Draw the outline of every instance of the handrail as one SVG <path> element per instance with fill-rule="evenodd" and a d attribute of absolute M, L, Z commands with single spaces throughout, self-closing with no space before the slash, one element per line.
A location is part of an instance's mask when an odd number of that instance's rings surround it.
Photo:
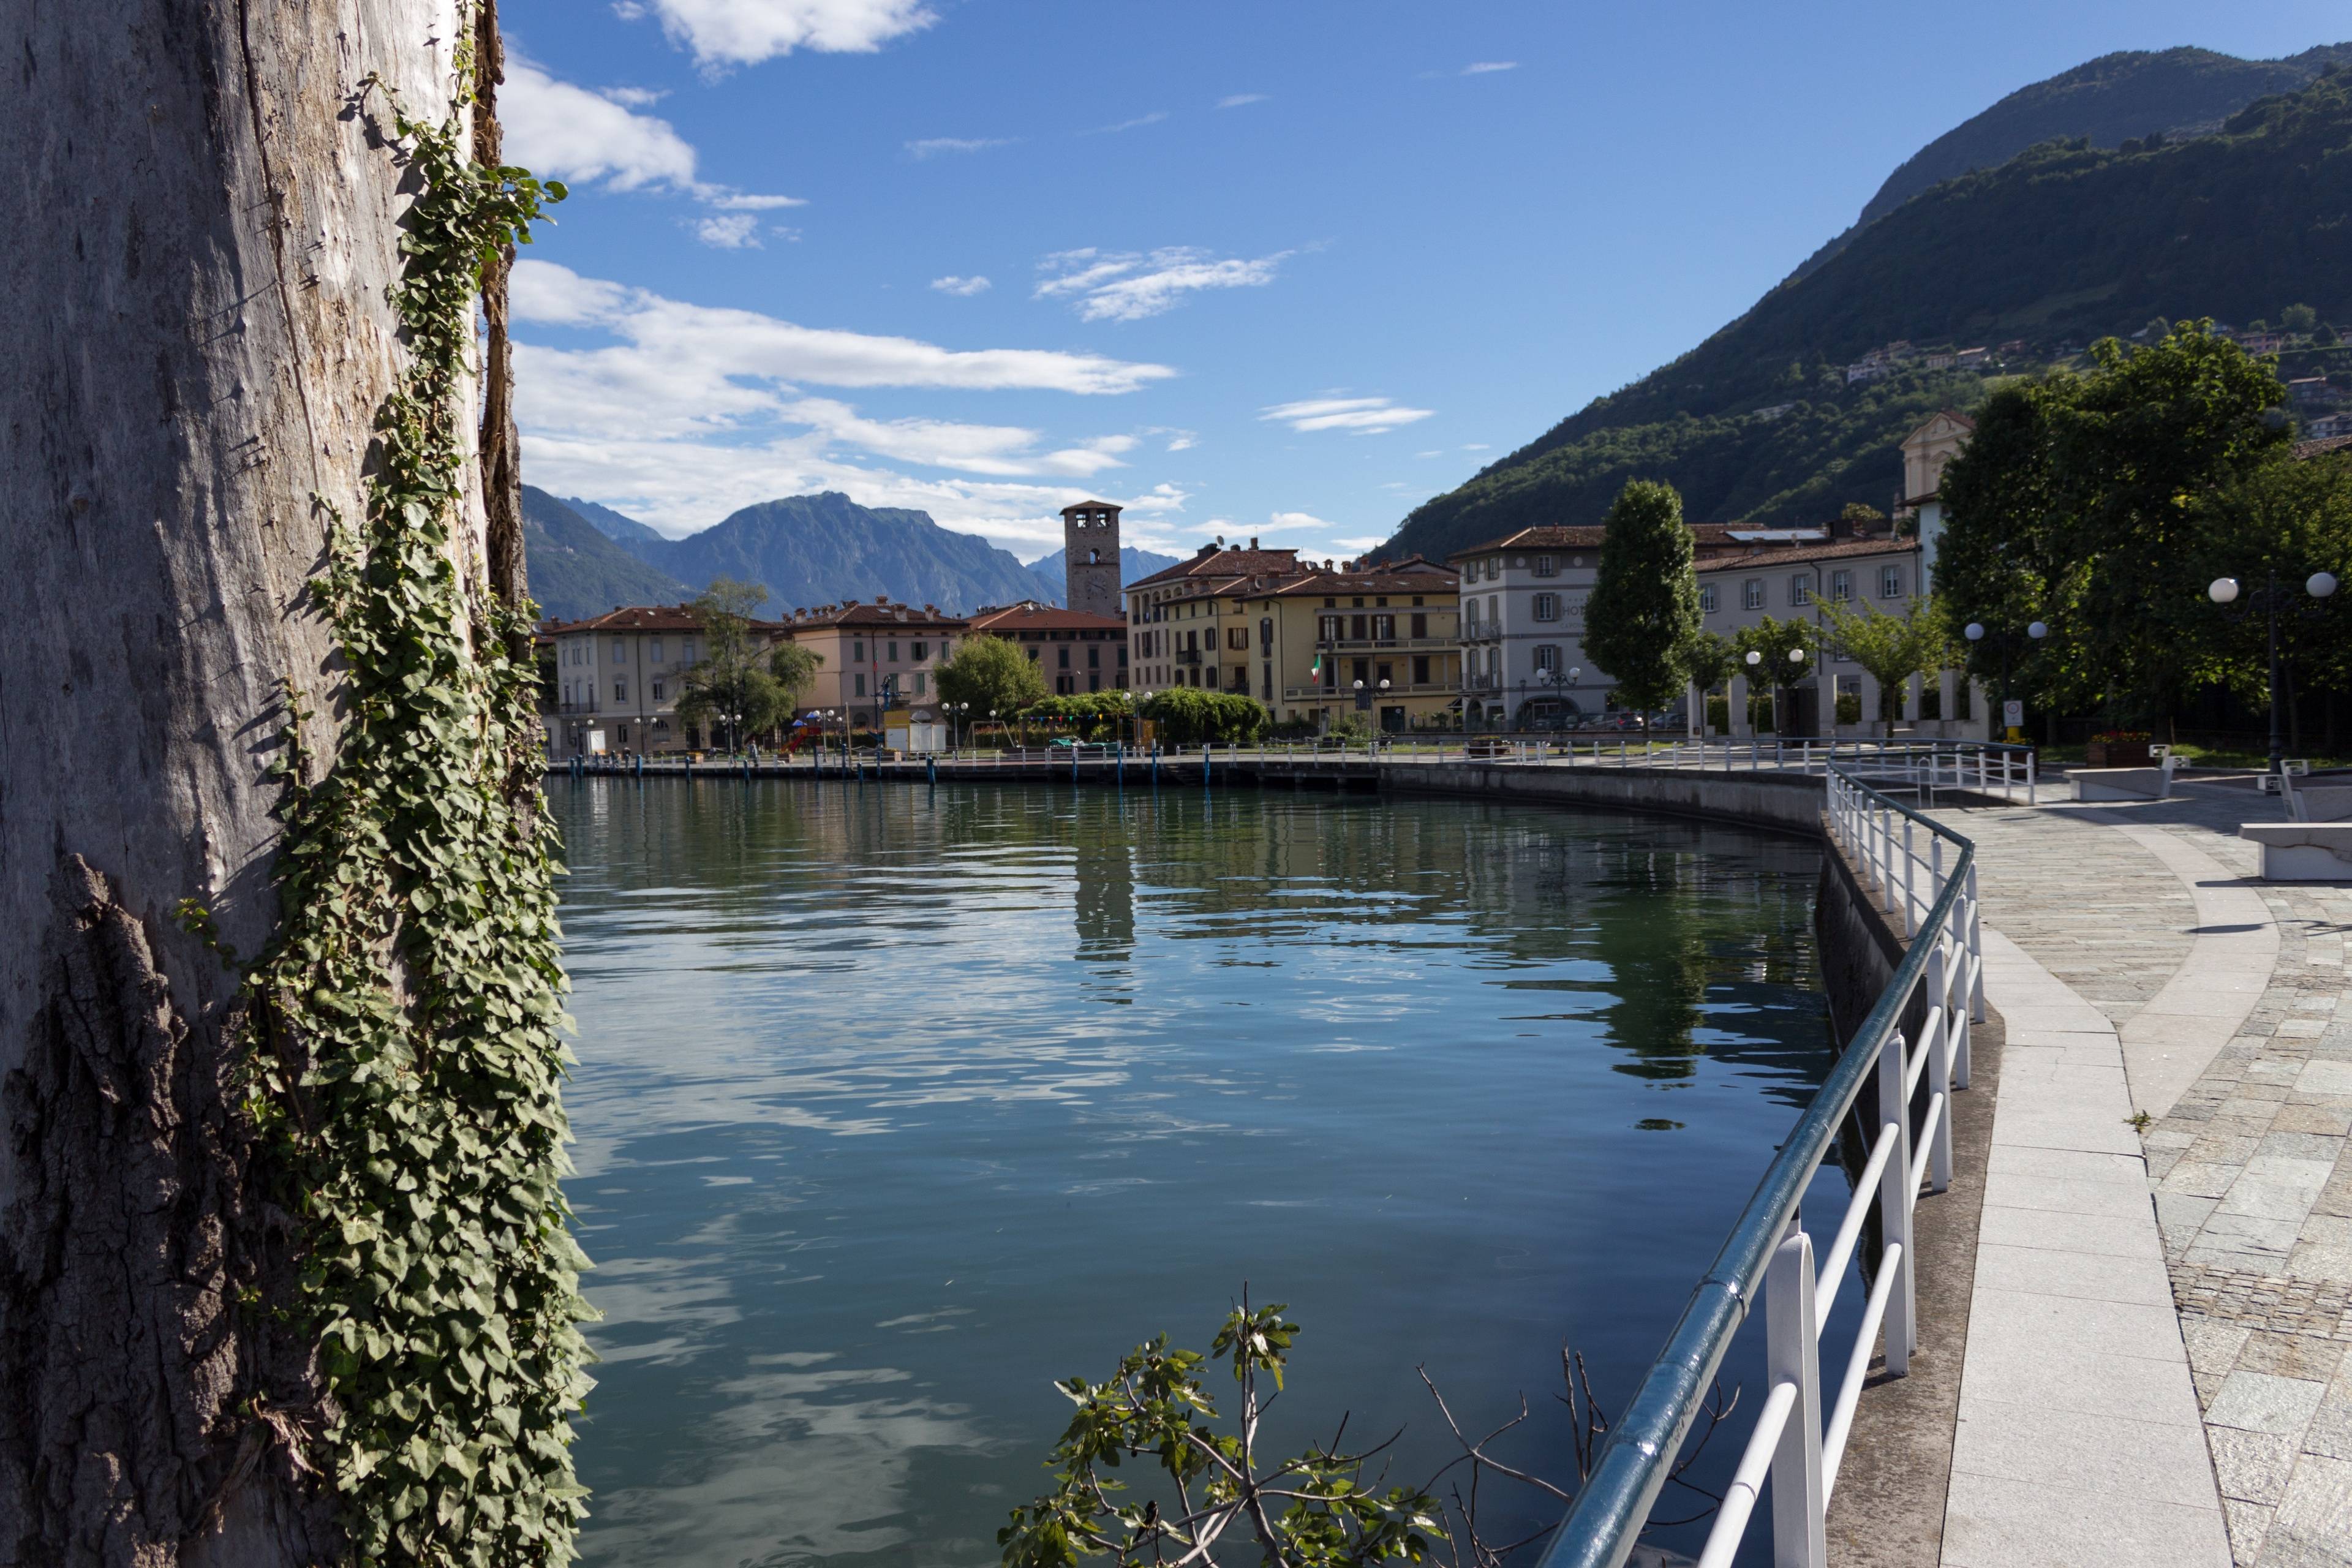
<path fill-rule="evenodd" d="M 1920 1178 L 1932 1169 L 1937 1191 L 1949 1176 L 1949 1091 L 1967 1087 L 1968 1022 L 1981 1016 L 1980 922 L 1975 907 L 1974 843 L 1876 789 L 1833 761 L 1826 764 L 1831 830 L 1887 900 L 1901 896 L 1901 873 L 1891 858 L 1899 836 L 1879 831 L 1891 816 L 1927 827 L 1938 851 L 1928 871 L 1933 896 L 1895 973 L 1774 1158 L 1613 1429 L 1541 1560 L 1540 1568 L 1622 1568 L 1634 1547 L 1737 1331 L 1769 1281 L 1767 1411 L 1787 1416 L 1757 1431 L 1738 1467 L 1734 1508 L 1727 1500 L 1702 1562 L 1728 1562 L 1746 1526 L 1761 1475 L 1771 1472 L 1775 1568 L 1823 1568 L 1823 1519 L 1879 1320 L 1886 1321 L 1888 1372 L 1904 1374 L 1916 1335 L 1911 1218 Z M 1877 1279 L 1840 1390 L 1824 1400 L 1814 1352 L 1816 1289 L 1833 1293 L 1838 1279 L 1813 1276 L 1811 1247 L 1798 1219 L 1801 1200 L 1874 1070 L 1880 1079 L 1880 1131 L 1870 1155 L 1874 1180 L 1858 1184 L 1831 1258 L 1842 1274 L 1862 1205 L 1879 1204 L 1883 1236 Z M 1915 1068 L 1900 1022 L 1924 985 L 1931 1013 L 1915 1049 L 1935 1071 L 1915 1160 L 1907 1082 Z"/>

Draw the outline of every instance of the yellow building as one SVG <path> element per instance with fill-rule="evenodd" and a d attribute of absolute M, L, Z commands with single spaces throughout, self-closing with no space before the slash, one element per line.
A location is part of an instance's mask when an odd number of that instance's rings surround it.
<path fill-rule="evenodd" d="M 838 710 L 854 728 L 879 728 L 885 707 L 927 708 L 935 699 L 935 668 L 948 658 L 968 623 L 929 605 L 917 609 L 879 597 L 873 601 L 793 610 L 779 629 L 782 638 L 814 652 L 820 660 L 813 686 L 798 699 L 801 710 Z"/>

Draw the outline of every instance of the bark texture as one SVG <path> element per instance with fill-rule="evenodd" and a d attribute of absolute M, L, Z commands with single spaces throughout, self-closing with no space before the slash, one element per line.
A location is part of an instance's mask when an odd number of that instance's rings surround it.
<path fill-rule="evenodd" d="M 326 538 L 317 496 L 357 512 L 374 416 L 403 363 L 384 289 L 396 274 L 404 177 L 358 94 L 374 71 L 421 116 L 445 113 L 463 19 L 448 0 L 93 0 L 0 11 L 0 65 L 13 87 L 0 131 L 0 1565 L 308 1564 L 333 1555 L 329 1510 L 289 1456 L 304 1411 L 253 1407 L 256 1386 L 290 1387 L 268 1315 L 238 1299 L 273 1297 L 283 1226 L 248 1200 L 224 1040 L 237 982 L 215 951 L 173 918 L 183 899 L 208 908 L 222 944 L 250 957 L 273 928 L 274 786 L 264 773 L 284 719 L 280 682 L 332 693 L 332 640 L 305 593 Z M 335 714 L 326 706 L 311 744 L 331 759 Z M 478 514 L 464 544 L 478 566 L 484 541 Z"/>

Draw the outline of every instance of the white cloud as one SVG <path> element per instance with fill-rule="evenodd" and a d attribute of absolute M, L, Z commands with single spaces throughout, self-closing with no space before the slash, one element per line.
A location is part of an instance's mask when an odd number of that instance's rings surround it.
<path fill-rule="evenodd" d="M 931 289 L 960 298 L 968 298 L 984 291 L 992 287 L 990 279 L 984 276 L 977 275 L 968 277 L 950 275 L 933 279 L 929 286 Z"/>
<path fill-rule="evenodd" d="M 1269 514 L 1267 527 L 1280 529 L 1299 529 L 1303 528 L 1326 529 L 1335 525 L 1327 521 L 1303 511 L 1276 511 Z"/>
<path fill-rule="evenodd" d="M 550 370 L 569 375 L 564 366 L 614 365 L 646 392 L 674 388 L 684 395 L 683 409 L 698 397 L 710 397 L 709 416 L 721 419 L 740 406 L 770 406 L 772 398 L 741 383 L 787 381 L 854 387 L 905 386 L 987 390 L 1051 390 L 1094 395 L 1130 392 L 1177 374 L 1167 366 L 1055 351 L 1008 349 L 954 351 L 910 339 L 803 327 L 751 310 L 698 306 L 581 276 L 557 264 L 524 258 L 514 269 L 515 310 L 521 321 L 604 328 L 627 346 L 559 355 Z"/>
<path fill-rule="evenodd" d="M 1517 68 L 1518 61 L 1483 61 L 1473 63 L 1464 68 L 1459 74 L 1465 77 L 1507 71 Z"/>
<path fill-rule="evenodd" d="M 941 523 L 1004 542 L 1058 543 L 1058 508 L 1089 497 L 1075 486 L 1123 467 L 1142 438 L 1129 433 L 1056 440 L 1034 428 L 919 417 L 875 418 L 845 400 L 806 393 L 805 385 L 1111 393 L 1131 391 L 1173 374 L 1165 367 L 1080 354 L 1024 350 L 954 351 L 911 340 L 805 328 L 753 311 L 701 307 L 578 275 L 555 264 L 525 259 L 515 269 L 520 421 L 533 481 L 624 505 L 675 535 L 706 524 L 754 500 L 837 489 L 866 504 L 929 510 Z M 604 342 L 560 348 L 530 340 L 531 325 L 595 332 Z M 1181 510 L 1184 492 L 1164 485 L 1121 504 L 1161 513 Z M 940 477 L 914 477 L 889 465 L 949 470 Z"/>
<path fill-rule="evenodd" d="M 599 95 L 615 103 L 635 108 L 649 107 L 667 96 L 667 90 L 625 87 L 612 87 L 599 89 Z"/>
<path fill-rule="evenodd" d="M 1169 454 L 1193 448 L 1198 443 L 1196 435 L 1192 431 L 1180 431 L 1168 432 L 1170 437 L 1165 449 Z"/>
<path fill-rule="evenodd" d="M 510 158 L 541 176 L 581 184 L 597 183 L 616 191 L 667 191 L 687 195 L 723 211 L 765 210 L 803 205 L 798 198 L 737 192 L 698 178 L 697 151 L 665 120 L 634 111 L 627 104 L 654 97 L 623 89 L 600 94 L 555 79 L 527 60 L 509 57 L 499 106 Z"/>
<path fill-rule="evenodd" d="M 1115 134 L 1164 121 L 1170 117 L 1166 110 L 1150 112 L 1121 121 L 1095 128 L 1079 133 L 1085 135 Z"/>
<path fill-rule="evenodd" d="M 970 153 L 1012 144 L 1013 138 L 961 138 L 939 137 L 910 141 L 903 143 L 905 150 L 919 161 L 942 153 Z"/>
<path fill-rule="evenodd" d="M 749 212 L 705 216 L 695 225 L 696 237 L 704 245 L 724 249 L 761 248 L 757 235 L 758 218 Z"/>
<path fill-rule="evenodd" d="M 1465 444 L 1460 449 L 1465 452 L 1476 452 L 1491 449 L 1488 443 Z"/>
<path fill-rule="evenodd" d="M 1207 289 L 1265 286 L 1274 280 L 1281 263 L 1294 253 L 1287 250 L 1257 259 L 1213 259 L 1210 252 L 1195 247 L 1163 247 L 1148 253 L 1107 253 L 1089 248 L 1055 253 L 1043 259 L 1039 268 L 1048 274 L 1035 288 L 1034 298 L 1075 297 L 1079 316 L 1087 321 L 1136 321 L 1157 315 L 1174 308 L 1188 294 Z"/>
<path fill-rule="evenodd" d="M 1386 536 L 1355 536 L 1331 539 L 1329 542 L 1344 550 L 1360 552 L 1370 551 L 1386 542 Z"/>
<path fill-rule="evenodd" d="M 1342 430 L 1360 435 L 1384 433 L 1431 416 L 1434 411 L 1400 406 L 1388 397 L 1327 397 L 1275 405 L 1261 410 L 1260 419 L 1287 424 L 1293 430 L 1304 433 L 1328 430 Z"/>
<path fill-rule="evenodd" d="M 885 43 L 930 26 L 938 17 L 921 0 L 624 0 L 614 8 L 624 19 L 657 16 L 666 34 L 708 68 L 754 64 L 800 49 L 822 52 L 872 52 Z"/>
<path fill-rule="evenodd" d="M 555 79 L 526 61 L 509 58 L 499 107 L 509 157 L 543 177 L 583 183 L 601 181 L 614 189 L 632 190 L 656 185 L 690 191 L 697 184 L 697 152 L 664 120 L 634 112 L 621 102 Z"/>
<path fill-rule="evenodd" d="M 1244 93 L 1228 96 L 1219 100 L 1216 107 L 1221 110 L 1235 108 L 1268 100 L 1270 95 L 1263 93 Z"/>

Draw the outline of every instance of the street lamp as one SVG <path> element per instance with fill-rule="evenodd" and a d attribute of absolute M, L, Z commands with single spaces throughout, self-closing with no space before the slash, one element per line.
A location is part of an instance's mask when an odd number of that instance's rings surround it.
<path fill-rule="evenodd" d="M 2011 639 L 2005 637 L 1999 640 L 2002 655 L 2002 673 L 2000 700 L 2005 715 L 2011 676 L 2011 661 L 2013 644 Z M 1979 622 L 1971 621 L 1964 629 L 1964 637 L 1972 643 L 1981 642 L 1989 634 L 1987 628 Z M 2047 637 L 2050 629 L 2045 622 L 2034 619 L 2026 628 L 2026 636 L 2031 641 L 2038 642 Z M 2004 731 L 2011 727 L 2003 724 Z"/>
<path fill-rule="evenodd" d="M 2274 775 L 2283 773 L 2284 751 L 2282 686 L 2278 640 L 2278 615 L 2284 609 L 2306 614 L 2318 614 L 2339 586 L 2336 575 L 2323 571 L 2311 574 L 2304 585 L 2309 602 L 2296 600 L 2290 590 L 2281 590 L 2274 568 L 2269 572 L 2267 584 L 2248 596 L 2245 607 L 2229 617 L 2234 620 L 2254 614 L 2263 615 L 2267 620 L 2269 719 L 2269 739 L 2266 772 Z M 2228 606 L 2241 598 L 2241 586 L 2237 578 L 2217 578 L 2208 588 L 2209 596 L 2217 606 Z"/>

